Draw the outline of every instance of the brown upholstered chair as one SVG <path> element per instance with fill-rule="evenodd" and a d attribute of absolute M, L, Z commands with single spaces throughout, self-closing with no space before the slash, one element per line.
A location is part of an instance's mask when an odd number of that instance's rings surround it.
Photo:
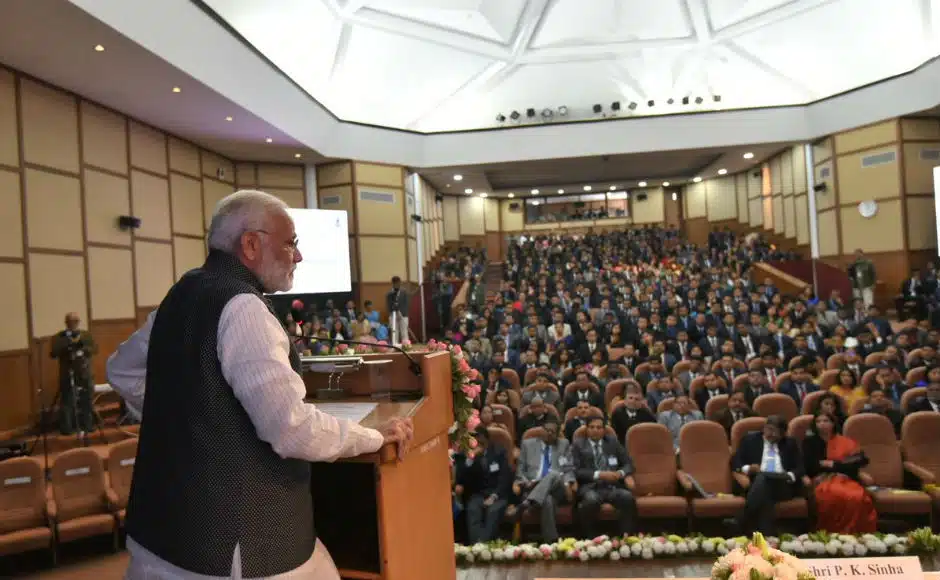
<path fill-rule="evenodd" d="M 796 404 L 790 396 L 780 393 L 770 393 L 759 396 L 755 400 L 753 406 L 754 412 L 763 417 L 767 417 L 773 415 L 780 415 L 788 421 L 800 414 Z"/>
<path fill-rule="evenodd" d="M 50 517 L 46 499 L 45 478 L 42 463 L 31 457 L 16 457 L 0 463 L 0 557 L 40 549 L 49 548 L 55 561 L 53 523 Z"/>
<path fill-rule="evenodd" d="M 609 382 L 606 386 L 604 394 L 604 405 L 610 414 L 612 402 L 616 399 L 623 399 L 628 386 L 631 385 L 635 385 L 642 393 L 642 390 L 638 382 L 633 379 L 617 379 Z"/>
<path fill-rule="evenodd" d="M 838 370 L 842 368 L 845 363 L 843 354 L 837 354 L 839 353 L 831 355 L 826 362 L 826 370 Z"/>
<path fill-rule="evenodd" d="M 877 367 L 885 356 L 884 352 L 873 352 L 866 356 L 864 361 L 865 365 L 869 367 Z"/>
<path fill-rule="evenodd" d="M 686 371 L 691 367 L 691 361 L 681 360 L 674 364 L 672 370 L 670 374 L 676 378 L 681 374 Z"/>
<path fill-rule="evenodd" d="M 840 369 L 827 369 L 820 375 L 819 384 L 820 391 L 827 391 L 832 386 L 838 383 L 839 375 L 841 371 Z"/>
<path fill-rule="evenodd" d="M 940 413 L 929 411 L 920 411 L 907 416 L 902 424 L 901 437 L 901 448 L 905 459 L 904 468 L 918 476 L 923 482 L 936 484 L 940 479 L 940 455 L 936 450 L 936 443 L 940 438 Z M 936 509 L 940 509 L 940 491 L 932 488 L 928 493 L 931 497 Z"/>
<path fill-rule="evenodd" d="M 506 391 L 509 398 L 509 406 L 518 411 L 521 407 L 521 395 L 519 391 L 510 389 Z M 485 401 L 485 404 L 490 405 L 494 404 L 495 400 L 496 391 L 488 391 Z"/>
<path fill-rule="evenodd" d="M 639 518 L 686 518 L 688 513 L 688 502 L 686 498 L 678 495 L 676 459 L 671 434 L 665 426 L 654 423 L 641 423 L 631 427 L 627 441 L 627 449 L 633 463 L 634 472 L 627 480 L 627 487 L 635 496 Z"/>
<path fill-rule="evenodd" d="M 762 430 L 767 418 L 760 416 L 744 418 L 734 423 L 731 432 L 731 454 L 735 453 L 742 438 L 748 433 Z"/>
<path fill-rule="evenodd" d="M 111 446 L 106 462 L 108 479 L 108 487 L 107 491 L 109 500 L 118 510 L 116 514 L 120 525 L 123 527 L 133 474 L 133 470 L 137 452 L 137 439 L 127 439 Z"/>
<path fill-rule="evenodd" d="M 876 485 L 882 489 L 871 493 L 878 514 L 914 515 L 929 515 L 932 510 L 932 501 L 930 496 L 923 492 L 906 490 L 903 494 L 891 492 L 903 488 L 904 478 L 904 465 L 901 458 L 900 447 L 890 420 L 885 416 L 869 413 L 863 413 L 849 417 L 846 421 L 843 431 L 846 436 L 856 441 L 871 462 L 861 470 L 861 479 L 865 485 Z M 922 475 L 915 470 L 911 470 L 915 476 Z"/>
<path fill-rule="evenodd" d="M 821 390 L 812 392 L 805 395 L 800 410 L 800 414 L 813 414 L 814 410 L 818 404 L 818 400 L 827 394 L 829 390 L 820 388 Z"/>
<path fill-rule="evenodd" d="M 500 427 L 488 427 L 487 431 L 492 442 L 493 443 L 502 447 L 505 451 L 511 467 L 515 470 L 516 461 L 517 457 L 516 450 L 513 440 L 507 430 Z"/>
<path fill-rule="evenodd" d="M 573 439 L 576 439 L 586 437 L 586 425 L 582 425 L 576 429 L 573 435 Z M 616 433 L 611 426 L 607 425 L 605 428 L 605 435 L 616 439 Z"/>
<path fill-rule="evenodd" d="M 588 381 L 574 381 L 565 385 L 562 399 L 575 392 L 583 388 L 585 388 L 593 392 L 600 393 L 600 388 L 595 383 Z"/>
<path fill-rule="evenodd" d="M 807 433 L 812 427 L 814 418 L 812 414 L 802 414 L 789 422 L 787 432 L 787 436 L 795 440 L 801 445 Z"/>
<path fill-rule="evenodd" d="M 505 379 L 509 382 L 510 386 L 513 390 L 520 391 L 521 389 L 520 380 L 518 375 L 516 371 L 512 369 L 504 368 L 501 371 L 501 378 Z"/>
<path fill-rule="evenodd" d="M 777 377 L 774 383 L 771 387 L 774 391 L 779 391 L 779 387 L 783 384 L 790 379 L 791 374 L 788 370 L 777 375 Z"/>
<path fill-rule="evenodd" d="M 717 414 L 728 408 L 728 403 L 729 395 L 720 395 L 711 398 L 707 401 L 704 413 L 706 419 L 711 420 L 716 420 Z"/>
<path fill-rule="evenodd" d="M 685 425 L 680 432 L 680 462 L 682 469 L 677 471 L 678 480 L 690 498 L 690 529 L 697 518 L 721 518 L 734 516 L 744 507 L 745 501 L 743 497 L 732 495 L 732 474 L 730 468 L 731 455 L 725 430 L 719 423 L 707 421 L 695 421 Z M 708 497 L 702 497 L 698 495 L 689 477 L 691 476 L 707 494 L 721 494 Z"/>
<path fill-rule="evenodd" d="M 906 415 L 911 402 L 920 397 L 924 397 L 926 394 L 926 387 L 915 387 L 909 389 L 903 393 L 900 402 L 900 411 Z M 913 384 L 912 382 L 907 384 Z"/>
<path fill-rule="evenodd" d="M 561 419 L 558 409 L 552 405 L 544 405 L 547 414 L 552 415 L 556 420 L 560 421 Z M 520 409 L 519 414 L 519 419 L 522 419 L 530 413 L 530 406 L 526 405 Z"/>
<path fill-rule="evenodd" d="M 926 380 L 927 371 L 927 367 L 923 366 L 921 366 L 914 368 L 910 369 L 906 374 L 905 379 L 906 384 L 913 385 Z"/>
<path fill-rule="evenodd" d="M 876 381 L 878 368 L 870 368 L 861 376 L 860 383 L 868 393 L 877 385 Z M 872 353 L 866 359 L 875 355 L 879 355 L 883 353 Z"/>
<path fill-rule="evenodd" d="M 112 534 L 117 548 L 117 521 L 115 515 L 117 508 L 109 499 L 103 462 L 97 452 L 89 448 L 80 448 L 65 451 L 53 462 L 49 486 L 54 508 L 51 514 L 55 522 L 57 542 L 63 543 L 94 536 Z"/>
<path fill-rule="evenodd" d="M 591 406 L 593 407 L 589 407 L 588 417 L 597 417 L 604 418 L 604 414 L 602 410 L 596 407 Z M 574 418 L 578 410 L 575 406 L 566 411 L 564 421 L 566 423 Z"/>
<path fill-rule="evenodd" d="M 509 407 L 499 404 L 491 404 L 490 406 L 493 412 L 493 422 L 500 425 L 507 430 L 513 440 L 515 440 L 515 435 L 516 424 L 515 415 Z"/>

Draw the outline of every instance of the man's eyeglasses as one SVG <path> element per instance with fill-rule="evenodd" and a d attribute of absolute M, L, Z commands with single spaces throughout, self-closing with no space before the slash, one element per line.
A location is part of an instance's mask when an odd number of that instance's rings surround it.
<path fill-rule="evenodd" d="M 299 239 L 295 236 L 286 242 L 285 243 L 291 250 L 296 251 L 298 248 Z M 268 235 L 273 235 L 269 231 L 258 229 L 254 230 L 248 230 L 252 232 L 267 234 Z"/>

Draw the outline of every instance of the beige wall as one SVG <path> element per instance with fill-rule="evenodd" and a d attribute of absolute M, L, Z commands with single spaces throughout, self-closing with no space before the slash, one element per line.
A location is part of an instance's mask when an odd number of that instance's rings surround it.
<path fill-rule="evenodd" d="M 461 238 L 468 236 L 483 236 L 486 230 L 485 221 L 485 211 L 484 207 L 486 199 L 476 196 L 457 197 L 458 203 L 458 214 L 459 234 Z"/>
<path fill-rule="evenodd" d="M 641 202 L 636 199 L 636 194 L 632 194 L 632 222 L 635 224 L 661 224 L 665 221 L 664 192 L 662 188 L 652 188 L 644 190 L 647 195 L 647 199 Z M 668 192 L 671 196 L 672 189 Z"/>
<path fill-rule="evenodd" d="M 459 241 L 461 232 L 460 225 L 459 198 L 452 196 L 444 196 L 442 204 L 442 213 L 443 217 L 442 221 L 444 242 L 454 241 Z"/>
<path fill-rule="evenodd" d="M 525 225 L 525 210 L 523 200 L 509 199 L 503 199 L 499 201 L 501 227 L 503 231 L 522 231 Z M 509 208 L 513 203 L 518 204 L 519 210 L 514 212 Z"/>
<path fill-rule="evenodd" d="M 96 369 L 98 375 L 112 349 L 132 331 L 141 315 L 156 306 L 177 277 L 188 269 L 203 263 L 206 214 L 218 198 L 235 190 L 233 162 L 59 89 L 0 68 L 0 319 L 0 358 L 15 356 L 38 357 L 41 340 L 61 330 L 66 312 L 75 311 L 98 338 L 102 349 Z M 31 371 L 5 385 L 0 397 L 0 430 L 23 423 L 32 410 L 36 374 Z M 261 178 L 252 185 L 279 187 L 276 192 L 294 205 L 303 206 L 303 169 L 255 164 L 255 171 Z M 141 229 L 123 232 L 116 223 L 120 215 L 133 215 L 141 219 Z"/>

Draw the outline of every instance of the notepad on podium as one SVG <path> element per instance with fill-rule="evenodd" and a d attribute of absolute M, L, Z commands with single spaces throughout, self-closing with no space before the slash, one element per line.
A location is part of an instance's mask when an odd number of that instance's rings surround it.
<path fill-rule="evenodd" d="M 411 417 L 414 423 L 414 438 L 404 459 L 399 462 L 395 447 L 387 445 L 375 453 L 329 463 L 314 463 L 311 491 L 314 502 L 314 517 L 318 535 L 328 548 L 343 578 L 395 580 L 437 580 L 455 577 L 448 449 L 448 430 L 453 422 L 450 355 L 446 352 L 412 354 L 421 368 L 421 376 L 414 375 L 404 354 L 396 353 L 359 355 L 365 360 L 359 371 L 344 374 L 335 385 L 343 391 L 341 396 L 319 401 L 314 398 L 317 391 L 327 386 L 328 375 L 307 373 L 304 378 L 310 398 L 322 411 L 355 421 L 364 427 L 377 428 L 392 417 Z"/>

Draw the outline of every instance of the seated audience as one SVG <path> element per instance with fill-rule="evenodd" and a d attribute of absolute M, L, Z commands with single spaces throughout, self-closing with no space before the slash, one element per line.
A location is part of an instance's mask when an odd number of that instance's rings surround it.
<path fill-rule="evenodd" d="M 840 424 L 835 416 L 821 411 L 815 415 L 813 432 L 807 435 L 803 442 L 804 473 L 811 478 L 816 508 L 816 528 L 830 533 L 853 534 L 872 533 L 876 531 L 877 516 L 872 499 L 859 481 L 859 470 L 868 464 L 868 460 L 855 441 L 841 434 Z"/>
<path fill-rule="evenodd" d="M 910 403 L 908 412 L 911 413 L 921 411 L 927 411 L 940 412 L 940 381 L 933 380 L 927 385 L 925 396 L 919 397 Z"/>
<path fill-rule="evenodd" d="M 756 416 L 748 403 L 744 391 L 736 391 L 729 394 L 728 407 L 719 411 L 714 420 L 723 426 L 730 440 L 731 430 L 734 424 L 742 419 Z"/>
<path fill-rule="evenodd" d="M 799 493 L 804 469 L 799 447 L 795 441 L 785 435 L 788 425 L 783 417 L 772 415 L 767 418 L 762 432 L 749 433 L 743 437 L 732 460 L 733 469 L 749 476 L 750 484 L 747 490 L 745 507 L 735 523 L 739 530 L 746 533 L 755 530 L 768 535 L 775 535 L 774 507 L 777 502 L 789 500 Z"/>
<path fill-rule="evenodd" d="M 587 437 L 575 439 L 571 446 L 574 472 L 578 486 L 578 511 L 581 521 L 584 537 L 594 537 L 598 534 L 597 521 L 601 506 L 606 503 L 613 505 L 618 511 L 618 528 L 617 533 L 622 535 L 631 533 L 636 523 L 636 508 L 635 499 L 626 486 L 625 480 L 633 471 L 632 464 L 624 446 L 613 438 L 606 435 L 603 419 L 594 417 L 590 419 L 586 428 Z"/>
<path fill-rule="evenodd" d="M 521 441 L 520 449 L 513 492 L 521 499 L 523 509 L 535 508 L 540 510 L 541 536 L 543 542 L 551 543 L 559 539 L 555 518 L 555 506 L 565 502 L 570 502 L 573 498 L 572 487 L 568 484 L 574 482 L 568 455 L 569 441 L 559 437 L 559 424 L 552 419 L 545 422 L 542 427 L 544 433 L 542 438 L 530 437 Z"/>
<path fill-rule="evenodd" d="M 641 394 L 636 390 L 628 390 L 625 395 L 624 404 L 616 409 L 611 415 L 611 426 L 616 433 L 618 442 L 625 444 L 626 439 L 629 429 L 636 424 L 656 422 L 656 417 L 648 408 L 643 405 L 643 399 Z"/>
<path fill-rule="evenodd" d="M 674 397 L 672 410 L 664 411 L 658 414 L 657 422 L 665 426 L 672 433 L 674 447 L 677 453 L 679 449 L 679 435 L 683 426 L 690 422 L 704 419 L 702 411 L 692 409 L 690 398 L 684 394 L 680 394 Z"/>
<path fill-rule="evenodd" d="M 695 401 L 699 409 L 704 411 L 709 400 L 716 397 L 728 394 L 728 389 L 723 386 L 716 373 L 709 372 L 704 375 L 704 385 L 695 394 Z"/>
<path fill-rule="evenodd" d="M 864 388 L 860 385 L 859 380 L 851 370 L 844 368 L 839 372 L 837 382 L 829 388 L 829 392 L 839 396 L 844 400 L 847 408 L 851 409 L 856 402 L 860 400 L 864 400 L 868 395 Z"/>
<path fill-rule="evenodd" d="M 506 452 L 501 446 L 491 443 L 487 429 L 481 426 L 473 432 L 478 444 L 474 455 L 466 460 L 468 464 L 459 473 L 457 484 L 465 499 L 469 543 L 486 542 L 495 539 L 507 507 L 513 476 Z"/>
<path fill-rule="evenodd" d="M 779 386 L 778 391 L 791 397 L 796 404 L 797 409 L 801 409 L 803 401 L 808 394 L 819 390 L 819 386 L 812 382 L 812 378 L 808 371 L 807 367 L 802 360 L 793 365 L 790 371 L 790 377 Z"/>
<path fill-rule="evenodd" d="M 521 437 L 522 433 L 531 428 L 541 426 L 552 417 L 546 405 L 541 397 L 536 394 L 531 400 L 528 406 L 528 414 L 519 418 L 517 428 L 517 435 Z"/>

